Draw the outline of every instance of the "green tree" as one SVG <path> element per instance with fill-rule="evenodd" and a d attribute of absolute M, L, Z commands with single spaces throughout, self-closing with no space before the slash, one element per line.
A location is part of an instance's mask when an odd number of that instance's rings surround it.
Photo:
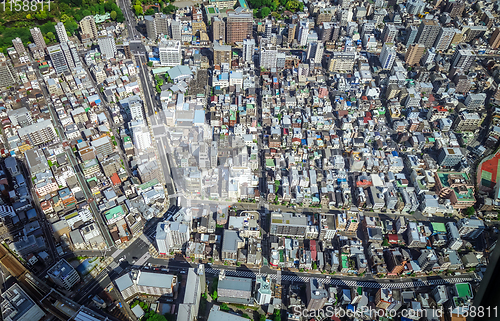
<path fill-rule="evenodd" d="M 268 7 L 262 7 L 259 12 L 259 18 L 264 19 L 262 18 L 266 18 L 271 12 L 271 9 Z"/>
<path fill-rule="evenodd" d="M 226 303 L 222 303 L 220 307 L 220 310 L 225 311 L 229 311 L 229 308 L 227 304 Z"/>
<path fill-rule="evenodd" d="M 143 10 L 142 6 L 138 5 L 134 5 L 134 10 L 136 15 L 138 16 L 143 15 Z"/>
<path fill-rule="evenodd" d="M 56 38 L 53 32 L 48 32 L 46 35 L 49 40 L 51 41 L 55 41 L 56 39 Z"/>
<path fill-rule="evenodd" d="M 469 217 L 475 214 L 475 210 L 474 207 L 471 206 L 464 210 L 464 214 Z"/>
<path fill-rule="evenodd" d="M 315 270 L 317 269 L 317 263 L 316 262 L 312 262 L 312 269 Z"/>
<path fill-rule="evenodd" d="M 260 313 L 259 320 L 260 321 L 266 321 L 266 319 L 267 319 L 265 315 L 261 314 Z"/>
<path fill-rule="evenodd" d="M 113 10 L 113 11 L 110 12 L 110 16 L 112 20 L 116 20 L 117 16 L 117 12 Z"/>
<path fill-rule="evenodd" d="M 218 297 L 217 292 L 217 290 L 214 290 L 211 296 L 213 301 L 216 301 Z"/>
<path fill-rule="evenodd" d="M 389 243 L 387 238 L 384 238 L 383 241 L 382 246 L 389 246 Z"/>
<path fill-rule="evenodd" d="M 150 8 L 146 10 L 145 15 L 154 15 L 155 13 L 154 9 Z"/>
<path fill-rule="evenodd" d="M 278 309 L 274 311 L 273 318 L 274 321 L 281 321 L 281 310 Z"/>
<path fill-rule="evenodd" d="M 147 64 L 148 67 L 152 67 L 153 65 L 153 64 L 150 60 Z"/>
<path fill-rule="evenodd" d="M 174 13 L 177 9 L 177 7 L 171 4 L 167 5 L 167 6 L 163 8 L 162 12 L 165 14 L 169 14 Z"/>

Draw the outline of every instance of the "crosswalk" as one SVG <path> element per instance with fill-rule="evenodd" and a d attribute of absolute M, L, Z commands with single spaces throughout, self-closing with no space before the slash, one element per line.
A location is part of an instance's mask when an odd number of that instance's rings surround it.
<path fill-rule="evenodd" d="M 406 289 L 429 286 L 446 285 L 465 282 L 472 282 L 477 280 L 470 278 L 458 278 L 438 279 L 404 282 L 394 280 L 394 282 L 386 282 L 380 283 L 372 281 L 360 281 L 353 279 L 325 278 L 326 277 L 314 277 L 322 283 L 333 286 L 355 287 L 359 286 L 367 288 L 381 288 L 402 289 Z M 257 273 L 250 271 L 241 271 L 225 270 L 225 275 L 232 276 L 251 278 L 255 279 L 257 277 L 267 276 L 267 274 Z M 282 281 L 302 283 L 308 283 L 311 277 L 303 276 L 286 274 L 281 274 Z M 215 275 L 219 275 L 219 269 L 207 268 L 206 273 Z M 271 279 L 276 280 L 277 276 L 276 274 L 268 274 Z"/>

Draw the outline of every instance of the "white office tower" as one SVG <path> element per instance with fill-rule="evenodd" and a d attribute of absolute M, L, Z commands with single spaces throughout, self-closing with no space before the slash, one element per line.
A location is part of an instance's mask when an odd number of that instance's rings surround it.
<path fill-rule="evenodd" d="M 308 44 L 307 55 L 307 60 L 313 59 L 315 64 L 321 64 L 324 50 L 324 47 L 323 42 L 319 41 L 315 41 Z"/>
<path fill-rule="evenodd" d="M 263 68 L 267 69 L 276 68 L 277 58 L 277 51 L 274 47 L 273 49 L 267 48 L 262 48 L 259 53 L 259 57 L 260 67 Z"/>
<path fill-rule="evenodd" d="M 442 27 L 439 32 L 434 44 L 434 48 L 438 51 L 442 51 L 447 50 L 451 43 L 455 35 L 455 28 L 446 28 Z"/>
<path fill-rule="evenodd" d="M 300 22 L 298 36 L 298 41 L 300 46 L 305 46 L 307 43 L 307 38 L 309 34 L 309 24 L 307 20 L 304 20 Z"/>
<path fill-rule="evenodd" d="M 181 42 L 176 40 L 169 40 L 162 38 L 159 43 L 158 47 L 160 62 L 161 66 L 173 66 L 180 65 L 182 56 L 181 53 Z"/>
<path fill-rule="evenodd" d="M 383 46 L 379 59 L 383 69 L 388 70 L 392 69 L 392 66 L 395 60 L 397 54 L 393 43 L 385 43 Z"/>
<path fill-rule="evenodd" d="M 55 27 L 58 39 L 60 43 L 66 42 L 69 40 L 67 34 L 64 24 L 62 22 L 58 22 Z"/>
<path fill-rule="evenodd" d="M 61 74 L 66 71 L 69 70 L 69 67 L 65 57 L 65 55 L 60 45 L 53 45 L 55 46 L 48 47 L 47 50 L 49 54 L 52 64 L 52 65 L 55 70 L 56 74 Z"/>
<path fill-rule="evenodd" d="M 115 42 L 114 37 L 110 35 L 105 35 L 107 36 L 102 35 L 104 36 L 99 36 L 98 39 L 99 48 L 101 52 L 105 59 L 109 59 L 114 58 L 117 52 L 117 50 Z"/>
<path fill-rule="evenodd" d="M 423 66 L 428 65 L 426 64 L 432 63 L 436 55 L 436 52 L 434 48 L 429 48 L 423 56 L 420 61 L 420 64 Z"/>
<path fill-rule="evenodd" d="M 131 103 L 129 106 L 131 118 L 134 120 L 143 120 L 144 118 L 143 108 L 141 103 L 138 101 Z"/>
<path fill-rule="evenodd" d="M 246 62 L 252 62 L 253 54 L 255 50 L 255 40 L 253 39 L 244 39 L 243 42 L 243 60 Z"/>
<path fill-rule="evenodd" d="M 150 133 L 148 127 L 145 125 L 143 120 L 138 120 L 129 122 L 129 127 L 132 133 L 132 137 L 134 146 L 138 153 L 141 154 L 147 149 L 151 147 L 152 142 Z"/>

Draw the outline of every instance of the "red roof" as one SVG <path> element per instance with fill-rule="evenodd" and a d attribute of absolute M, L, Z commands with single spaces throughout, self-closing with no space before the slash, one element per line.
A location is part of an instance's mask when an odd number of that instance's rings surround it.
<path fill-rule="evenodd" d="M 387 237 L 389 243 L 398 243 L 398 236 L 395 234 L 388 234 Z"/>
<path fill-rule="evenodd" d="M 114 185 L 117 185 L 121 183 L 121 182 L 120 178 L 119 178 L 117 173 L 115 173 L 111 176 L 111 180 Z"/>

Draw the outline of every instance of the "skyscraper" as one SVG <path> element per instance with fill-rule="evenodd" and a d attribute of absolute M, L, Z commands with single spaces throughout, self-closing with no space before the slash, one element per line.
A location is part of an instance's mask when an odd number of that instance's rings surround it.
<path fill-rule="evenodd" d="M 405 56 L 405 61 L 408 65 L 412 66 L 418 63 L 420 60 L 425 51 L 425 46 L 421 44 L 413 44 L 412 46 L 411 44 Z"/>
<path fill-rule="evenodd" d="M 67 44 L 71 53 L 75 67 L 82 67 L 82 65 L 78 52 L 77 48 L 73 42 L 74 41 L 68 41 Z"/>
<path fill-rule="evenodd" d="M 467 45 L 459 44 L 457 49 L 452 57 L 451 62 L 452 60 L 451 67 L 457 69 L 461 69 L 465 72 L 467 72 L 470 68 L 475 59 L 475 54 L 472 50 L 471 46 Z"/>
<path fill-rule="evenodd" d="M 182 26 L 180 22 L 178 21 L 171 21 L 170 26 L 170 35 L 173 40 L 181 41 L 182 39 L 182 35 L 181 30 L 182 32 Z"/>
<path fill-rule="evenodd" d="M 41 31 L 38 27 L 35 27 L 29 30 L 32 36 L 33 40 L 36 45 L 40 50 L 44 50 L 47 47 L 44 40 L 43 35 Z"/>
<path fill-rule="evenodd" d="M 309 59 L 313 59 L 315 64 L 320 64 L 322 60 L 324 50 L 324 46 L 322 42 L 318 41 L 316 41 L 308 44 L 307 53 L 307 59 L 309 62 Z"/>
<path fill-rule="evenodd" d="M 432 47 L 438 35 L 441 28 L 440 24 L 434 20 L 423 20 L 420 25 L 416 37 L 416 43 L 422 44 L 427 48 Z"/>
<path fill-rule="evenodd" d="M 496 28 L 489 40 L 489 43 L 492 49 L 497 49 L 500 45 L 500 28 Z"/>
<path fill-rule="evenodd" d="M 67 63 L 69 69 L 74 69 L 75 67 L 71 51 L 67 43 L 66 42 L 62 42 L 61 44 L 60 42 L 60 47 L 63 53 Z"/>
<path fill-rule="evenodd" d="M 98 40 L 99 48 L 105 59 L 109 59 L 114 58 L 117 52 L 115 41 L 113 36 L 109 35 L 105 36 L 99 36 Z"/>
<path fill-rule="evenodd" d="M 24 56 L 26 55 L 26 51 L 24 45 L 22 41 L 18 36 L 17 38 L 13 39 L 12 42 L 16 51 L 20 56 Z"/>
<path fill-rule="evenodd" d="M 79 23 L 81 29 L 81 33 L 82 35 L 86 35 L 92 39 L 94 40 L 97 39 L 98 33 L 96 24 L 94 19 L 93 16 L 85 16 Z"/>
<path fill-rule="evenodd" d="M 226 39 L 228 44 L 233 44 L 237 42 L 242 42 L 243 40 L 251 37 L 253 32 L 253 18 L 252 13 L 247 12 L 242 10 L 237 10 L 241 8 L 241 7 L 234 12 L 228 13 L 227 22 L 227 34 Z"/>
<path fill-rule="evenodd" d="M 58 38 L 60 43 L 67 42 L 68 40 L 68 38 L 66 30 L 64 25 L 62 22 L 58 22 L 55 27 L 57 35 Z"/>
<path fill-rule="evenodd" d="M 69 68 L 69 67 L 65 57 L 65 55 L 60 45 L 53 45 L 55 46 L 48 47 L 47 50 L 49 54 L 53 67 L 55 70 L 56 74 L 60 74 L 70 69 Z"/>
<path fill-rule="evenodd" d="M 387 43 L 387 42 L 391 43 L 395 42 L 397 34 L 398 34 L 398 30 L 395 25 L 391 24 L 386 24 L 383 31 L 382 36 L 382 41 L 383 43 Z"/>
<path fill-rule="evenodd" d="M 406 36 L 404 44 L 405 42 L 406 47 L 408 47 L 414 43 L 418 32 L 418 27 L 414 26 L 409 26 L 406 30 Z"/>
<path fill-rule="evenodd" d="M 226 39 L 225 34 L 226 30 L 225 26 L 225 22 L 219 17 L 213 17 L 212 20 L 212 28 L 213 42 L 220 41 L 224 44 Z"/>
<path fill-rule="evenodd" d="M 300 22 L 298 33 L 298 41 L 300 46 L 305 46 L 307 43 L 307 38 L 309 34 L 309 24 L 307 20 L 304 20 Z"/>
<path fill-rule="evenodd" d="M 243 60 L 246 62 L 252 62 L 253 55 L 255 50 L 255 40 L 253 39 L 244 39 L 243 42 Z"/>
<path fill-rule="evenodd" d="M 441 27 L 441 28 L 437 37 L 434 44 L 436 51 L 442 51 L 447 50 L 452 41 L 455 34 L 455 29 L 453 28 L 447 28 Z"/>
<path fill-rule="evenodd" d="M 423 67 L 424 66 L 432 62 L 434 59 L 436 55 L 435 50 L 434 48 L 428 48 L 425 53 L 422 57 L 420 61 L 420 63 Z"/>
<path fill-rule="evenodd" d="M 17 83 L 18 79 L 17 73 L 15 73 L 14 69 L 10 60 L 11 59 L 7 59 L 3 53 L 0 53 L 0 87 L 5 87 L 10 86 L 16 83 Z"/>
<path fill-rule="evenodd" d="M 379 59 L 383 69 L 387 70 L 391 69 L 394 62 L 397 54 L 394 48 L 394 44 L 392 43 L 385 43 L 383 46 Z"/>

